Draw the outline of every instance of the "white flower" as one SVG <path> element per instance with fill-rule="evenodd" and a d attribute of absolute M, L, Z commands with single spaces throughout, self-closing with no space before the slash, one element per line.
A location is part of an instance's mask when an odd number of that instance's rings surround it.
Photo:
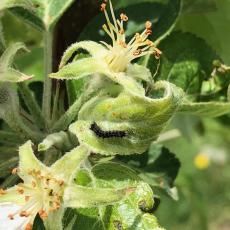
<path fill-rule="evenodd" d="M 23 218 L 18 215 L 12 220 L 9 219 L 8 214 L 9 213 L 14 213 L 18 211 L 21 207 L 18 205 L 7 203 L 0 205 L 0 214 L 1 212 L 0 219 L 0 230 L 18 230 L 25 229 L 26 226 L 28 222 L 28 217 L 23 217 Z"/>
<path fill-rule="evenodd" d="M 74 44 L 67 49 L 62 58 L 59 68 L 59 72 L 50 74 L 50 78 L 63 79 L 77 79 L 91 75 L 96 73 L 107 76 L 112 81 L 124 87 L 128 92 L 140 96 L 145 96 L 145 91 L 140 81 L 152 82 L 152 77 L 150 71 L 146 68 L 137 64 L 131 64 L 133 60 L 149 54 L 154 54 L 157 59 L 161 56 L 161 51 L 155 47 L 154 43 L 147 39 L 152 32 L 151 27 L 152 25 L 150 21 L 146 21 L 146 29 L 140 34 L 138 33 L 127 43 L 123 24 L 129 19 L 125 14 L 120 14 L 120 20 L 116 19 L 111 1 L 110 2 L 110 6 L 112 21 L 111 20 L 106 9 L 106 3 L 102 3 L 101 9 L 105 15 L 107 23 L 103 25 L 103 28 L 112 40 L 112 44 L 111 45 L 104 42 L 100 42 L 104 45 L 91 41 L 83 41 Z M 69 60 L 78 49 L 83 49 L 89 52 L 91 57 L 76 59 L 71 63 L 67 64 Z"/>
<path fill-rule="evenodd" d="M 88 187 L 81 186 L 74 183 L 74 178 L 78 169 L 87 156 L 89 151 L 86 147 L 80 146 L 67 153 L 60 159 L 50 167 L 45 166 L 44 164 L 37 159 L 33 152 L 32 143 L 29 141 L 19 148 L 19 165 L 18 169 L 14 169 L 11 173 L 17 173 L 24 182 L 6 190 L 0 189 L 0 208 L 10 207 L 9 212 L 7 214 L 8 219 L 14 221 L 20 216 L 23 220 L 19 222 L 14 222 L 19 224 L 20 229 L 31 230 L 33 225 L 34 219 L 38 213 L 47 225 L 58 226 L 53 229 L 61 229 L 62 224 L 61 223 L 64 208 L 68 207 L 77 208 L 91 207 L 99 204 L 103 205 L 118 201 L 134 190 L 129 188 L 121 189 L 108 189 Z M 4 221 L 0 223 L 3 224 L 8 223 Z M 5 206 L 10 204 L 14 206 Z M 94 193 L 94 197 L 90 196 Z M 3 218 L 5 219 L 6 214 Z"/>

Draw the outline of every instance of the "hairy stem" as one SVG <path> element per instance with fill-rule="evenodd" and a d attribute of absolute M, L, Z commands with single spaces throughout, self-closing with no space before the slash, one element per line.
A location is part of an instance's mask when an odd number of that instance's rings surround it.
<path fill-rule="evenodd" d="M 58 106 L 60 93 L 60 84 L 61 83 L 57 82 L 55 95 L 53 104 L 52 115 L 51 119 L 52 123 L 57 119 Z"/>
<path fill-rule="evenodd" d="M 46 120 L 46 128 L 50 127 L 49 126 L 50 119 L 51 113 L 51 106 L 52 86 L 52 82 L 50 78 L 49 79 L 49 75 L 52 71 L 52 43 L 53 45 L 52 39 L 53 41 L 52 34 L 52 30 L 50 31 L 45 31 L 44 34 L 44 67 L 45 71 L 44 82 L 43 96 L 42 109 L 42 113 Z"/>
<path fill-rule="evenodd" d="M 21 137 L 26 140 L 27 139 L 31 139 L 34 141 L 39 141 L 43 139 L 43 135 L 41 133 L 33 131 L 29 127 L 24 124 L 19 114 L 19 113 L 15 112 L 11 112 L 5 116 L 3 117 L 4 121 L 8 124 L 10 128 L 19 134 L 20 136 Z"/>
<path fill-rule="evenodd" d="M 25 83 L 19 83 L 19 90 L 26 105 L 35 122 L 35 123 L 39 128 L 43 128 L 44 126 L 44 119 L 42 115 L 41 110 L 37 102 L 32 94 L 32 93 L 28 87 Z"/>
<path fill-rule="evenodd" d="M 24 140 L 20 139 L 20 137 L 18 135 L 12 132 L 4 131 L 0 131 L 0 143 L 13 143 L 15 145 L 20 143 Z"/>

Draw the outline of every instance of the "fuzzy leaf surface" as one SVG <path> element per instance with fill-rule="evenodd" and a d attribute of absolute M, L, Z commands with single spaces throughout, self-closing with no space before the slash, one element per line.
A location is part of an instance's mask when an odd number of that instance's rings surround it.
<path fill-rule="evenodd" d="M 104 207 L 100 206 L 96 208 L 86 209 L 77 209 L 72 212 L 72 216 L 68 213 L 65 218 L 72 217 L 67 221 L 64 220 L 66 229 L 74 229 L 76 228 L 88 230 L 101 230 L 106 229 L 111 230 L 126 229 L 139 230 L 137 229 L 150 230 L 164 230 L 159 226 L 155 216 L 146 212 L 153 207 L 154 203 L 152 190 L 147 184 L 140 181 L 133 170 L 117 163 L 103 163 L 93 167 L 91 172 L 93 175 L 93 185 L 97 187 L 110 188 L 117 188 L 125 186 L 137 186 L 136 191 L 120 202 L 111 206 Z M 140 208 L 142 206 L 146 208 L 144 213 Z M 83 183 L 82 179 L 80 183 Z"/>
<path fill-rule="evenodd" d="M 85 145 L 93 152 L 105 155 L 114 155 L 118 154 L 122 155 L 126 155 L 138 153 L 141 154 L 147 149 L 152 141 L 156 140 L 160 133 L 165 127 L 176 111 L 183 97 L 183 93 L 180 89 L 169 83 L 163 81 L 155 84 L 153 90 L 155 94 L 151 97 L 137 97 L 131 94 L 125 92 L 121 93 L 116 97 L 112 97 L 107 95 L 101 96 L 97 96 L 88 101 L 82 108 L 79 113 L 78 121 L 74 123 L 70 126 L 70 131 L 76 135 L 81 143 Z M 114 131 L 118 131 L 126 134 L 121 137 L 117 136 L 104 138 L 102 135 L 98 135 L 98 132 L 92 129 L 92 124 L 96 123 L 100 130 L 106 135 L 106 133 L 110 134 Z"/>

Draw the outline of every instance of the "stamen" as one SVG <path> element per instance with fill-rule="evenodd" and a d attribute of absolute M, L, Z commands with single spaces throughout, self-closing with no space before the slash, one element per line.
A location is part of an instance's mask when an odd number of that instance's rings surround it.
<path fill-rule="evenodd" d="M 104 1 L 102 5 L 102 10 L 104 13 L 106 18 L 107 24 L 103 26 L 104 31 L 109 35 L 112 40 L 112 46 L 104 42 L 100 42 L 105 45 L 108 50 L 108 54 L 104 58 L 105 61 L 112 70 L 116 72 L 123 72 L 131 61 L 137 58 L 154 53 L 154 54 L 157 59 L 161 56 L 161 51 L 155 48 L 155 46 L 153 42 L 147 39 L 152 33 L 152 21 L 146 21 L 145 26 L 145 30 L 141 34 L 137 33 L 127 44 L 126 42 L 125 31 L 123 25 L 124 22 L 128 21 L 128 16 L 122 12 L 120 15 L 120 20 L 116 19 L 111 1 L 109 1 L 110 7 L 111 15 L 110 18 L 105 8 L 108 1 Z M 111 18 L 112 15 L 112 20 Z"/>
<path fill-rule="evenodd" d="M 6 193 L 6 191 L 5 190 L 1 188 L 0 191 L 0 195 L 5 195 Z"/>
<path fill-rule="evenodd" d="M 111 13 L 114 23 L 116 29 L 118 32 L 118 27 L 116 22 L 116 18 L 114 12 L 113 6 L 111 1 L 110 0 L 110 5 Z"/>
<path fill-rule="evenodd" d="M 127 22 L 129 18 L 128 17 L 128 16 L 123 13 L 121 14 L 120 15 L 121 20 L 126 22 L 126 20 Z"/>
<path fill-rule="evenodd" d="M 147 30 L 152 28 L 152 23 L 150 21 L 146 21 L 146 24 L 145 25 Z"/>
<path fill-rule="evenodd" d="M 159 59 L 161 57 L 162 53 L 162 51 L 161 51 L 157 48 L 155 46 L 155 50 L 154 54 L 156 59 Z"/>
<path fill-rule="evenodd" d="M 142 52 L 142 50 L 141 49 L 138 49 L 132 53 L 134 54 L 132 55 L 136 56 L 140 55 Z"/>
<path fill-rule="evenodd" d="M 122 35 L 125 33 L 124 29 L 120 29 L 119 33 Z"/>
<path fill-rule="evenodd" d="M 10 220 L 14 220 L 14 215 L 13 214 L 9 214 L 8 217 Z"/>
<path fill-rule="evenodd" d="M 18 168 L 13 168 L 11 172 L 14 176 L 15 175 L 18 173 Z"/>
<path fill-rule="evenodd" d="M 124 41 L 120 40 L 118 42 L 119 46 L 120 44 L 123 48 L 127 48 L 127 45 Z"/>
<path fill-rule="evenodd" d="M 36 182 L 34 181 L 32 181 L 32 187 L 35 188 L 36 186 Z"/>
<path fill-rule="evenodd" d="M 155 46 L 153 45 L 155 44 L 151 41 L 147 39 L 146 41 L 146 45 L 150 46 L 151 47 Z"/>
<path fill-rule="evenodd" d="M 106 3 L 102 3 L 101 5 L 101 9 L 100 9 L 103 13 L 106 9 Z"/>
<path fill-rule="evenodd" d="M 20 187 L 19 188 L 18 186 L 17 191 L 19 194 L 24 194 L 24 189 Z"/>
<path fill-rule="evenodd" d="M 30 196 L 25 196 L 25 201 L 28 202 L 30 198 Z"/>
<path fill-rule="evenodd" d="M 40 218 L 44 220 L 45 219 L 49 216 L 48 215 L 45 211 L 46 210 L 40 210 L 39 212 L 39 216 L 42 217 Z"/>
<path fill-rule="evenodd" d="M 19 215 L 21 216 L 19 217 L 26 217 L 30 216 L 30 213 L 26 211 L 21 211 Z"/>
<path fill-rule="evenodd" d="M 25 230 L 32 230 L 32 224 L 30 223 L 28 223 L 25 228 Z"/>
<path fill-rule="evenodd" d="M 146 30 L 145 34 L 149 36 L 150 35 L 152 34 L 152 30 L 150 29 L 146 29 Z"/>
<path fill-rule="evenodd" d="M 64 181 L 62 180 L 60 180 L 59 182 L 58 180 L 59 186 L 63 186 L 64 185 Z"/>

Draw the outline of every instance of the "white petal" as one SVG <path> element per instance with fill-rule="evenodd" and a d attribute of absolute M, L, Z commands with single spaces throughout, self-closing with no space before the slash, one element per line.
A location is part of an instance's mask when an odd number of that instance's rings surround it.
<path fill-rule="evenodd" d="M 18 215 L 15 216 L 14 220 L 10 220 L 8 217 L 8 215 L 16 212 L 22 207 L 20 206 L 9 203 L 4 203 L 0 205 L 0 230 L 20 230 L 24 229 L 26 225 L 29 221 L 29 219 L 24 217 L 21 217 Z"/>

